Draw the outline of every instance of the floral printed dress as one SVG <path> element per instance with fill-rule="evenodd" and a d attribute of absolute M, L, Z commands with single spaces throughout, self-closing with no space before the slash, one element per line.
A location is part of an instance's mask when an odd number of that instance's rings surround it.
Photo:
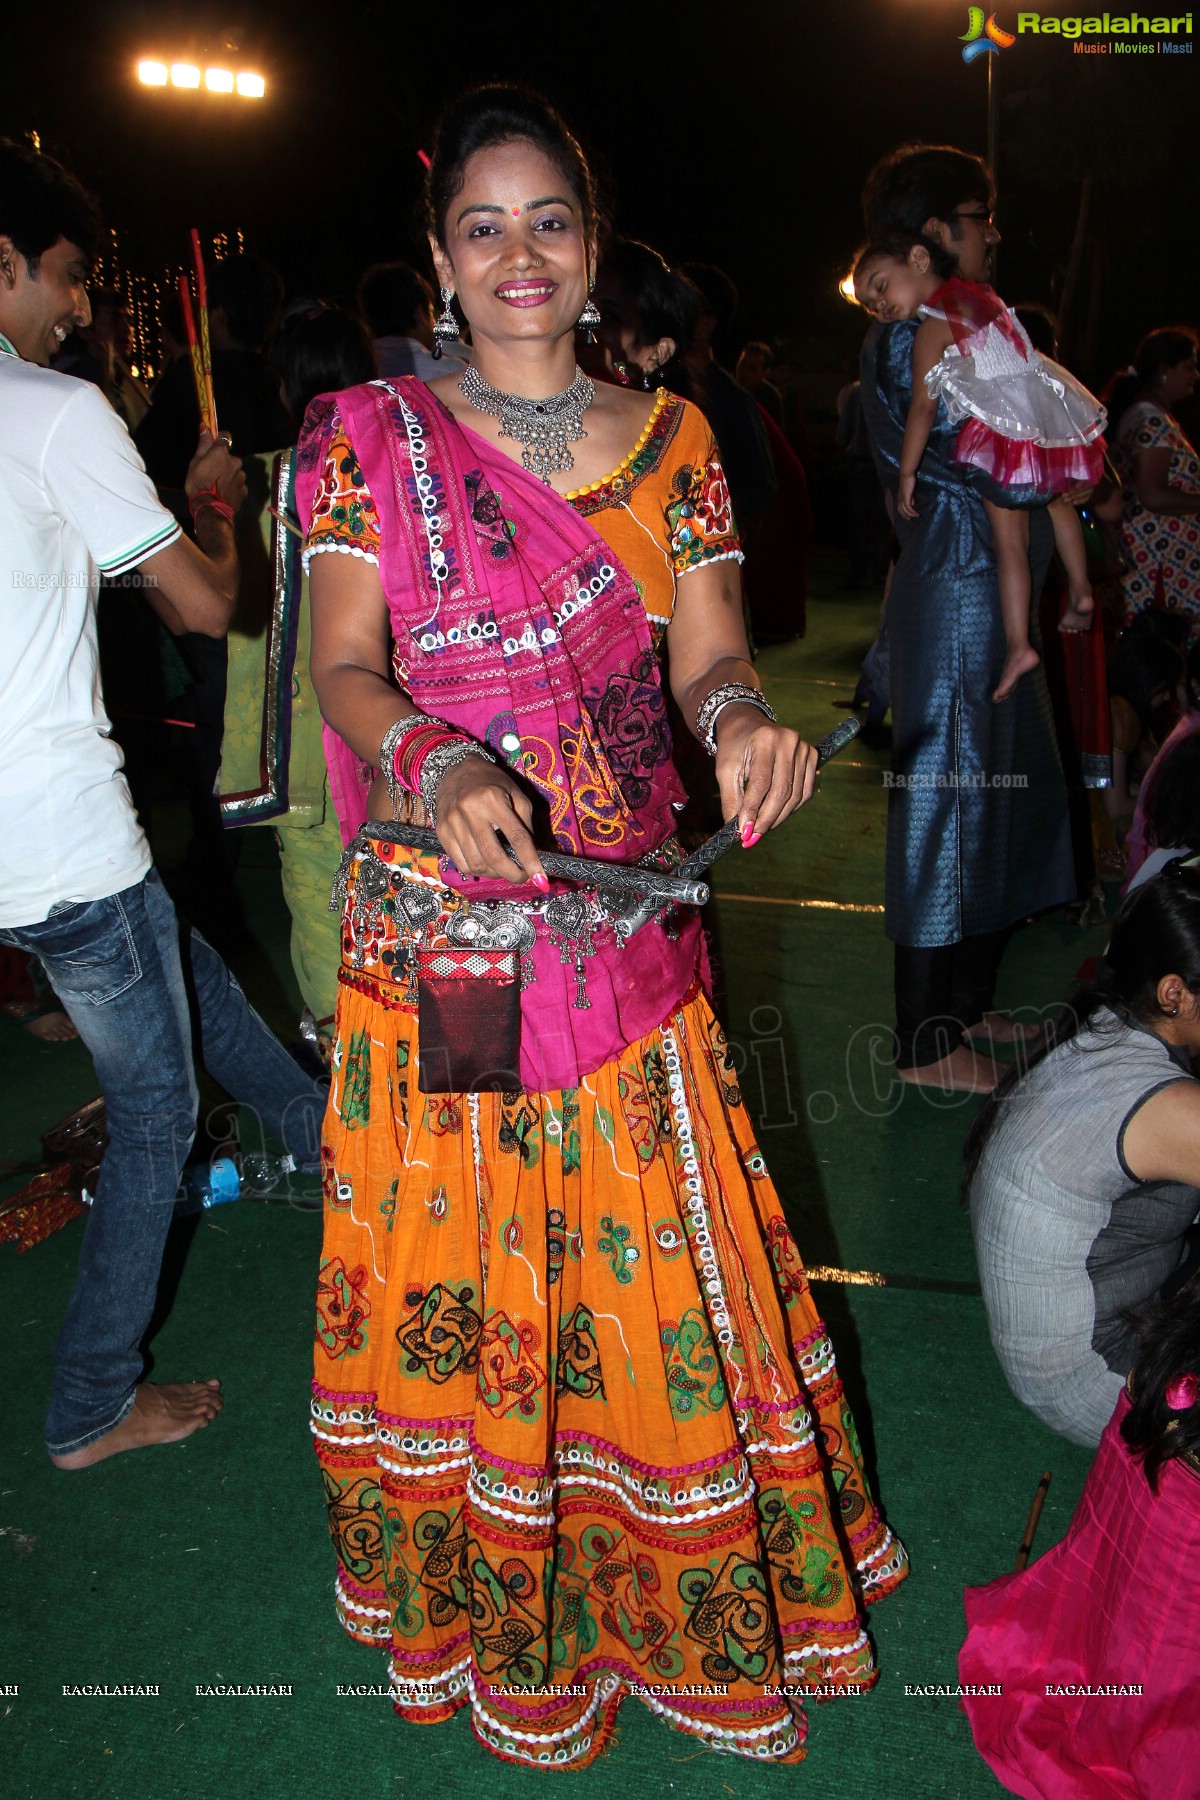
<path fill-rule="evenodd" d="M 1200 459 L 1176 420 L 1154 403 L 1140 402 L 1130 407 L 1122 417 L 1114 453 L 1123 479 L 1124 512 L 1120 534 L 1127 564 L 1122 579 L 1126 623 L 1152 604 L 1187 613 L 1195 626 L 1200 623 L 1200 516 L 1156 513 L 1141 506 L 1134 480 L 1134 460 L 1139 451 L 1167 449 L 1170 453 L 1168 484 L 1188 494 L 1200 494 Z"/>
<path fill-rule="evenodd" d="M 394 1708 L 410 1721 L 435 1722 L 468 1705 L 476 1737 L 497 1755 L 537 1766 L 580 1768 L 601 1752 L 628 1693 L 709 1747 L 761 1759 L 801 1760 L 806 1726 L 797 1695 L 872 1685 L 876 1674 L 861 1611 L 906 1575 L 906 1555 L 873 1504 L 833 1353 L 752 1129 L 723 1033 L 697 980 L 660 1025 L 571 1090 L 433 1095 L 418 1091 L 416 1018 L 409 989 L 394 977 L 409 924 L 402 903 L 379 895 L 378 864 L 434 890 L 437 864 L 379 839 L 351 861 L 326 1147 L 326 1221 L 318 1304 L 312 1420 L 337 1562 L 335 1605 L 349 1635 L 387 1654 Z M 740 553 L 719 458 L 700 414 L 662 394 L 632 454 L 604 481 L 573 495 L 635 576 L 659 639 L 696 566 Z M 333 441 L 309 544 L 374 558 L 374 508 L 349 444 Z"/>

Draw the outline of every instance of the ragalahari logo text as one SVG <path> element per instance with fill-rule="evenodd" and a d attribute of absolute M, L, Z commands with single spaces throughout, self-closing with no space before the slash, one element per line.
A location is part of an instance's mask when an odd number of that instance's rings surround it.
<path fill-rule="evenodd" d="M 968 29 L 960 40 L 964 45 L 962 53 L 964 61 L 969 64 L 982 54 L 997 54 L 1002 49 L 1011 47 L 1015 42 L 1015 36 L 999 27 L 994 13 L 986 16 L 981 6 L 969 6 L 968 11 Z"/>

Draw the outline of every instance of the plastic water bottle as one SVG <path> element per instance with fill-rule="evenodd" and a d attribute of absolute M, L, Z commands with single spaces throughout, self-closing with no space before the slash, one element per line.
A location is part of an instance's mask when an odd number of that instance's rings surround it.
<path fill-rule="evenodd" d="M 234 1157 L 223 1157 L 185 1169 L 183 1183 L 177 1196 L 177 1212 L 182 1215 L 190 1215 L 235 1201 L 244 1195 L 265 1195 L 278 1186 L 285 1176 L 296 1171 L 295 1159 L 289 1154 L 274 1156 L 264 1153 L 240 1153 Z"/>

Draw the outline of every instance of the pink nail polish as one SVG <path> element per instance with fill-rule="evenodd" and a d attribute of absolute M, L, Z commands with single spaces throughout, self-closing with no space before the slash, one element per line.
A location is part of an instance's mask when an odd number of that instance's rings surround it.
<path fill-rule="evenodd" d="M 544 873 L 540 872 L 532 877 L 533 884 L 543 893 L 548 893 L 550 885 L 548 879 Z"/>
<path fill-rule="evenodd" d="M 757 832 L 753 821 L 745 820 L 741 830 L 741 840 L 743 847 L 747 849 L 752 847 L 760 841 L 762 835 Z"/>

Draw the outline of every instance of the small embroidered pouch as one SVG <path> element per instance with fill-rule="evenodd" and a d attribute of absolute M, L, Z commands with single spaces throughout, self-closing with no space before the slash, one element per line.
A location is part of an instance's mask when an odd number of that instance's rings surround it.
<path fill-rule="evenodd" d="M 416 950 L 418 993 L 418 1088 L 425 1094 L 519 1091 L 520 993 L 519 955 L 514 949 L 447 948 Z"/>

